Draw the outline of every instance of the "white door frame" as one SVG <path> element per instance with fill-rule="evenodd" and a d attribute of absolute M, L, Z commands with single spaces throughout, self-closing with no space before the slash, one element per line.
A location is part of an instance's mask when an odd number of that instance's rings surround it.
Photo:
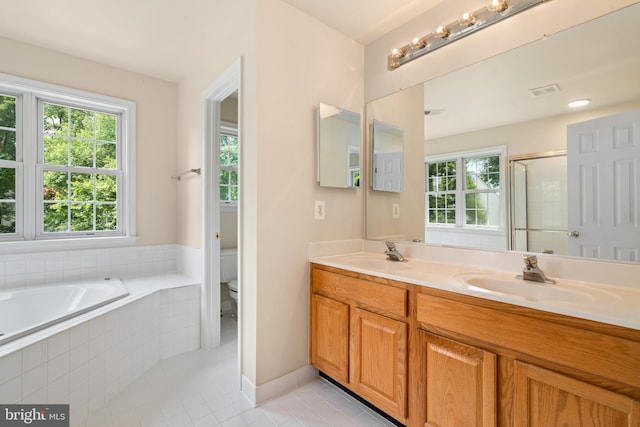
<path fill-rule="evenodd" d="M 202 261 L 203 276 L 201 310 L 201 348 L 209 349 L 220 346 L 220 308 L 221 304 L 219 288 L 220 278 L 220 244 L 219 235 L 220 231 L 219 172 L 220 103 L 234 92 L 238 91 L 238 134 L 240 138 L 242 117 L 241 110 L 241 84 L 242 58 L 238 58 L 235 62 L 220 75 L 210 87 L 205 90 L 202 96 L 203 102 L 203 154 L 202 175 L 203 183 L 202 187 L 203 207 Z M 240 335 L 241 309 L 242 304 L 238 301 L 238 332 Z M 237 256 L 241 259 L 241 252 L 239 247 Z M 238 342 L 240 347 L 241 340 L 239 335 Z M 241 355 L 239 347 L 238 358 Z"/>

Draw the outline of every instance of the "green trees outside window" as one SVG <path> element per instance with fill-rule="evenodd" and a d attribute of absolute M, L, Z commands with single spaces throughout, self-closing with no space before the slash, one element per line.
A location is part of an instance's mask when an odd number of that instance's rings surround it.
<path fill-rule="evenodd" d="M 220 136 L 220 148 L 219 152 L 220 172 L 220 203 L 232 203 L 238 201 L 238 160 L 239 140 L 236 134 L 222 132 Z"/>
<path fill-rule="evenodd" d="M 467 158 L 462 157 L 427 163 L 426 201 L 427 205 L 427 224 L 471 226 L 496 227 L 500 225 L 501 155 L 488 155 Z"/>
<path fill-rule="evenodd" d="M 0 96 L 0 234 L 12 233 L 16 233 L 16 168 L 15 170 L 17 133 L 16 124 L 16 98 L 9 96 Z"/>
<path fill-rule="evenodd" d="M 117 216 L 118 183 L 117 166 L 117 115 L 47 103 L 42 103 L 43 172 L 42 183 L 43 211 L 43 231 L 47 233 L 72 232 L 112 231 L 118 229 Z"/>

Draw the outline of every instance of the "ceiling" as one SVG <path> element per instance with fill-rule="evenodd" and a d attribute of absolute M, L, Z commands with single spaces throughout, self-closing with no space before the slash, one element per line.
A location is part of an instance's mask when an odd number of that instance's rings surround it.
<path fill-rule="evenodd" d="M 282 0 L 287 3 L 334 28 L 360 43 L 366 45 L 411 19 L 443 2 L 443 0 L 314 0 Z"/>
<path fill-rule="evenodd" d="M 201 50 L 197 44 L 207 41 L 205 33 L 215 20 L 210 17 L 224 16 L 226 0 L 108 0 L 0 0 L 0 36 L 171 81 L 180 81 Z M 410 19 L 414 14 L 426 11 L 444 0 L 283 0 L 364 45 Z"/>

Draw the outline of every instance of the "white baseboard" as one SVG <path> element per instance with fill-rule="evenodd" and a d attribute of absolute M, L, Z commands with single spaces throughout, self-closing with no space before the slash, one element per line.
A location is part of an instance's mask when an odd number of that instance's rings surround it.
<path fill-rule="evenodd" d="M 242 391 L 246 398 L 251 402 L 254 407 L 287 393 L 317 378 L 319 372 L 310 364 L 295 371 L 291 372 L 257 387 L 243 375 L 242 378 Z"/>

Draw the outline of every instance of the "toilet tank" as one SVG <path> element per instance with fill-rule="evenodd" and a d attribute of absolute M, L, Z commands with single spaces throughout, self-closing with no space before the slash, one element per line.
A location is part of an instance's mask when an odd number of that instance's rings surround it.
<path fill-rule="evenodd" d="M 229 248 L 227 249 L 221 249 L 220 254 L 220 283 L 227 283 L 231 281 L 237 279 L 237 248 Z"/>

